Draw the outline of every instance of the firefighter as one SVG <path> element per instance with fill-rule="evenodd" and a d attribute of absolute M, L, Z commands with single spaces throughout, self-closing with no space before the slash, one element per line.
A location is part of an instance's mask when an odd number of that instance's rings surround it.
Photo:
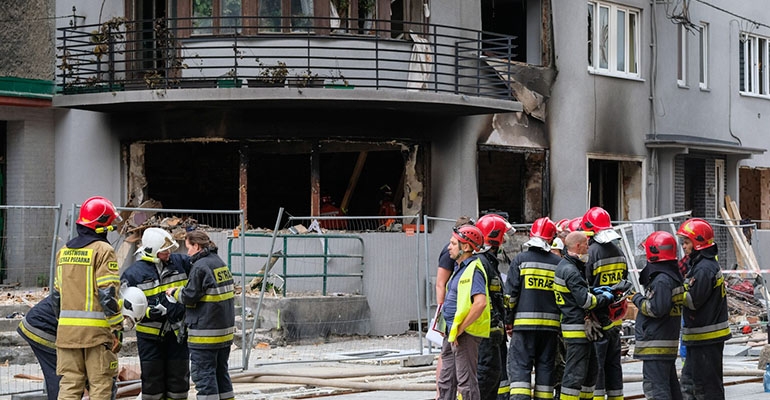
<path fill-rule="evenodd" d="M 189 391 L 189 354 L 183 328 L 185 308 L 182 304 L 169 302 L 165 295 L 165 289 L 182 287 L 186 284 L 188 275 L 192 266 L 189 256 L 182 254 L 171 254 L 179 247 L 177 241 L 164 229 L 152 227 L 144 230 L 137 254 L 142 256 L 124 271 L 121 280 L 131 286 L 135 286 L 142 290 L 146 297 L 148 306 L 143 319 L 136 326 L 137 345 L 141 368 L 142 388 L 142 398 L 148 400 L 164 398 L 169 399 L 186 399 Z"/>
<path fill-rule="evenodd" d="M 228 369 L 228 361 L 234 333 L 234 284 L 231 271 L 217 254 L 217 248 L 204 231 L 195 230 L 187 233 L 185 242 L 192 266 L 185 286 L 181 288 L 170 288 L 165 292 L 174 300 L 186 305 L 185 321 L 191 365 L 190 369 L 191 377 L 196 386 L 198 399 L 234 399 L 234 393 Z"/>
<path fill-rule="evenodd" d="M 82 204 L 76 224 L 78 236 L 68 241 L 58 253 L 56 279 L 52 294 L 55 313 L 59 319 L 56 338 L 57 356 L 57 375 L 61 375 L 59 399 L 81 399 L 88 380 L 90 399 L 110 399 L 116 396 L 116 380 L 118 372 L 118 353 L 122 345 L 123 332 L 119 290 L 118 264 L 114 250 L 107 240 L 107 233 L 115 227 L 111 224 L 121 220 L 112 202 L 105 198 L 96 196 L 88 199 Z"/>
<path fill-rule="evenodd" d="M 396 220 L 392 217 L 398 215 L 397 207 L 393 200 L 393 192 L 389 185 L 385 184 L 379 188 L 380 192 L 380 198 L 378 214 L 380 216 L 385 216 L 390 218 L 380 219 L 379 221 L 380 225 L 389 228 Z"/>
<path fill-rule="evenodd" d="M 560 312 L 553 293 L 554 272 L 562 258 L 551 252 L 551 244 L 557 232 L 555 225 L 547 216 L 534 221 L 530 231 L 530 239 L 524 245 L 527 250 L 518 254 L 512 261 L 506 282 L 506 295 L 508 310 L 508 319 L 505 325 L 512 326 L 511 339 L 507 363 L 510 386 L 510 397 L 515 400 L 542 399 L 552 399 L 555 381 L 554 373 L 560 323 Z M 532 394 L 531 376 L 533 366 L 535 373 L 534 397 Z"/>
<path fill-rule="evenodd" d="M 645 288 L 644 294 L 636 293 L 631 299 L 638 309 L 635 327 L 635 343 L 634 358 L 643 360 L 643 390 L 646 398 L 660 400 L 681 400 L 682 396 L 676 370 L 675 362 L 677 357 L 680 329 L 681 307 L 684 296 L 683 279 L 677 266 L 677 241 L 672 234 L 662 231 L 657 231 L 648 236 L 642 246 L 646 253 L 647 264 L 639 274 L 639 281 Z"/>
<path fill-rule="evenodd" d="M 454 229 L 448 248 L 450 257 L 459 264 L 448 281 L 445 302 L 442 310 L 446 326 L 445 334 L 441 354 L 442 366 L 437 383 L 439 393 L 438 400 L 455 400 L 459 398 L 466 400 L 480 400 L 480 395 L 477 377 L 478 355 L 478 348 L 481 338 L 489 338 L 490 318 L 490 306 L 486 274 L 481 261 L 474 255 L 483 245 L 484 238 L 482 233 L 476 226 L 464 226 Z"/>
<path fill-rule="evenodd" d="M 326 217 L 330 217 L 343 216 L 344 214 L 343 210 L 337 206 L 330 195 L 324 194 L 321 198 L 320 215 Z M 347 229 L 347 221 L 344 219 L 327 219 L 321 221 L 321 224 L 324 228 L 334 230 L 343 230 Z"/>
<path fill-rule="evenodd" d="M 586 212 L 581 221 L 581 227 L 590 236 L 588 256 L 589 260 L 586 264 L 586 276 L 591 287 L 608 287 L 626 279 L 628 275 L 626 260 L 622 250 L 613 242 L 621 238 L 612 228 L 609 212 L 600 207 L 593 207 Z M 594 396 L 594 400 L 616 400 L 623 400 L 623 379 L 621 361 L 621 331 L 622 319 L 612 321 L 609 317 L 606 309 L 599 309 L 594 312 L 601 326 L 603 334 L 601 338 L 594 342 L 598 364 L 598 374 Z"/>
<path fill-rule="evenodd" d="M 585 263 L 588 259 L 588 242 L 585 233 L 580 230 L 567 235 L 565 239 L 565 246 L 566 254 L 557 266 L 555 271 L 553 288 L 556 301 L 561 313 L 561 329 L 566 348 L 566 356 L 565 373 L 562 380 L 560 399 L 565 400 L 572 400 L 592 398 L 597 377 L 597 362 L 594 345 L 588 338 L 586 334 L 586 318 L 589 311 L 607 306 L 612 302 L 613 296 L 610 292 L 605 292 L 595 295 L 589 290 L 588 282 L 585 276 Z"/>
<path fill-rule="evenodd" d="M 481 340 L 479 347 L 479 358 L 477 372 L 481 396 L 481 400 L 503 400 L 508 398 L 509 387 L 508 376 L 505 366 L 505 361 L 507 357 L 506 337 L 504 326 L 506 312 L 502 278 L 499 271 L 499 262 L 497 255 L 500 248 L 505 241 L 505 234 L 513 230 L 512 226 L 503 217 L 496 214 L 487 214 L 479 218 L 476 225 L 482 232 L 484 236 L 484 249 L 478 256 L 484 266 L 487 277 L 491 308 L 490 337 Z"/>
<path fill-rule="evenodd" d="M 682 333 L 682 340 L 687 349 L 687 359 L 682 370 L 681 379 L 682 392 L 684 400 L 724 399 L 722 357 L 725 341 L 731 338 L 731 332 L 729 326 L 725 282 L 717 259 L 718 247 L 714 240 L 713 228 L 706 220 L 693 218 L 684 222 L 677 231 L 685 246 L 692 246 L 685 278 L 685 291 L 683 314 L 684 327 Z"/>
<path fill-rule="evenodd" d="M 17 331 L 22 338 L 29 343 L 40 365 L 44 379 L 47 397 L 50 400 L 55 400 L 58 398 L 60 377 L 56 374 L 56 365 L 57 361 L 55 344 L 57 327 L 57 316 L 54 312 L 53 301 L 52 296 L 47 296 L 36 305 L 30 309 L 20 322 Z"/>

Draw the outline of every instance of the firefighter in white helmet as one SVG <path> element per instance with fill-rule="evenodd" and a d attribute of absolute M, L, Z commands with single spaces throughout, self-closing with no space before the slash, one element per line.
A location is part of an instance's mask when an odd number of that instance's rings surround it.
<path fill-rule="evenodd" d="M 185 309 L 183 304 L 171 303 L 166 299 L 164 292 L 168 288 L 182 287 L 186 284 L 191 266 L 190 259 L 186 254 L 172 253 L 180 246 L 170 233 L 163 229 L 154 227 L 144 230 L 138 251 L 139 259 L 126 269 L 120 279 L 129 286 L 134 286 L 142 290 L 147 300 L 147 308 L 141 321 L 137 321 L 136 330 L 138 352 L 140 360 L 142 384 L 142 399 L 168 398 L 173 399 L 185 399 L 189 390 L 189 354 L 183 324 Z"/>

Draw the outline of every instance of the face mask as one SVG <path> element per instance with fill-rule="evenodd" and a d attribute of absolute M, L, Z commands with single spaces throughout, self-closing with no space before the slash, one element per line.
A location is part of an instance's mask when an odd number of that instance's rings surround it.
<path fill-rule="evenodd" d="M 587 254 L 579 254 L 578 257 L 579 260 L 584 263 L 588 263 L 587 262 L 589 258 L 589 255 Z"/>

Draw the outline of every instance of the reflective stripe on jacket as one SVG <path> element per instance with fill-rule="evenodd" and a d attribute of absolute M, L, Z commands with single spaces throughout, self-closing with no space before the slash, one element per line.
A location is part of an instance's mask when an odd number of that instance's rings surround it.
<path fill-rule="evenodd" d="M 565 255 L 556 267 L 554 279 L 554 295 L 562 315 L 561 323 L 562 335 L 565 342 L 584 343 L 588 342 L 585 332 L 585 318 L 588 311 L 596 307 L 597 299 L 589 290 L 587 281 L 584 276 L 585 264 L 571 255 Z"/>
<path fill-rule="evenodd" d="M 553 293 L 553 286 L 556 266 L 562 259 L 554 254 L 535 247 L 531 247 L 526 251 L 522 252 L 515 256 L 511 264 L 506 283 L 506 295 L 508 296 L 509 320 L 505 323 L 513 325 L 515 330 L 539 330 L 558 331 L 560 326 L 560 312 Z"/>
<path fill-rule="evenodd" d="M 586 276 L 591 287 L 606 286 L 611 286 L 628 277 L 628 272 L 626 259 L 621 249 L 614 242 L 600 243 L 592 239 L 588 249 L 589 260 L 586 264 Z M 603 309 L 594 312 L 604 330 L 622 325 L 622 320 L 613 321 L 609 319 L 608 309 Z"/>
<path fill-rule="evenodd" d="M 490 334 L 490 316 L 491 310 L 489 291 L 486 272 L 480 260 L 476 258 L 460 270 L 455 271 L 455 273 L 462 271 L 458 284 L 457 291 L 457 308 L 449 334 L 448 341 L 454 342 L 458 335 L 457 333 L 459 326 L 469 313 L 472 305 L 471 296 L 471 291 L 475 270 L 479 270 L 483 274 L 485 281 L 485 297 L 486 305 L 480 316 L 468 326 L 465 328 L 465 332 L 476 337 L 488 338 Z"/>
<path fill-rule="evenodd" d="M 94 241 L 81 248 L 69 248 L 65 246 L 59 250 L 57 257 L 57 273 L 55 283 L 55 289 L 60 295 L 59 323 L 57 333 L 56 346 L 63 348 L 87 348 L 113 342 L 112 330 L 121 329 L 123 318 L 118 305 L 120 283 L 118 273 L 118 265 L 113 247 L 103 241 Z M 110 294 L 109 302 L 117 307 L 116 313 L 104 309 L 99 297 L 100 290 Z"/>
<path fill-rule="evenodd" d="M 635 295 L 633 299 L 639 311 L 636 318 L 635 331 L 636 344 L 633 358 L 645 360 L 672 360 L 677 358 L 681 325 L 682 304 L 684 296 L 684 288 L 676 269 L 676 262 L 671 262 L 672 276 L 665 272 L 659 272 L 652 276 L 650 283 L 646 286 L 644 295 L 640 294 Z"/>
<path fill-rule="evenodd" d="M 709 344 L 723 342 L 731 338 L 731 333 L 728 323 L 728 315 L 725 282 L 719 265 L 715 258 L 716 246 L 702 250 L 696 255 L 691 255 L 691 265 L 685 280 L 685 292 L 683 314 L 684 326 L 682 333 L 683 343 L 688 346 Z"/>
<path fill-rule="evenodd" d="M 19 324 L 17 331 L 20 335 L 54 352 L 56 347 L 55 344 L 56 339 L 57 319 L 52 302 L 52 298 L 50 294 L 30 309 Z"/>
<path fill-rule="evenodd" d="M 186 286 L 177 291 L 175 295 L 180 302 L 187 306 L 185 317 L 185 323 L 188 329 L 188 347 L 208 349 L 228 347 L 232 344 L 234 329 L 234 284 L 231 273 L 228 267 L 213 250 L 205 249 L 191 257 L 193 264 Z"/>

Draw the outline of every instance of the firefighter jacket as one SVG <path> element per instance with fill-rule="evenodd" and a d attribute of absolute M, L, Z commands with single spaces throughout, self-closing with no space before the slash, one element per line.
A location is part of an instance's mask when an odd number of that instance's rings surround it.
<path fill-rule="evenodd" d="M 216 253 L 216 249 L 205 248 L 191 257 L 192 266 L 187 283 L 182 289 L 176 291 L 174 295 L 177 300 L 186 306 L 185 323 L 187 327 L 188 343 L 188 348 L 207 349 L 212 349 L 228 347 L 232 344 L 234 329 L 234 284 L 230 270 Z"/>
<path fill-rule="evenodd" d="M 506 295 L 508 310 L 508 316 L 507 325 L 513 325 L 515 330 L 536 330 L 559 331 L 560 323 L 560 312 L 553 293 L 553 286 L 556 267 L 561 260 L 560 256 L 536 247 L 531 247 L 526 251 L 522 252 L 515 256 L 508 273 L 506 283 Z"/>
<path fill-rule="evenodd" d="M 56 342 L 56 346 L 62 348 L 88 348 L 107 343 L 112 343 L 113 339 L 112 331 L 121 330 L 123 318 L 120 307 L 118 265 L 114 251 L 106 238 L 106 233 L 100 234 L 85 226 L 77 225 L 79 236 L 71 240 L 59 250 L 57 257 L 57 268 L 53 296 L 54 307 L 59 317 Z"/>
<path fill-rule="evenodd" d="M 731 338 L 731 333 L 728 323 L 728 315 L 725 283 L 720 266 L 716 260 L 717 250 L 717 244 L 699 251 L 693 251 L 690 256 L 690 263 L 685 280 L 685 293 L 683 314 L 684 326 L 682 334 L 683 345 L 694 346 L 723 342 Z"/>
<path fill-rule="evenodd" d="M 55 347 L 57 324 L 57 317 L 54 310 L 52 296 L 47 296 L 36 305 L 30 309 L 20 322 L 17 331 L 21 336 L 41 345 L 41 349 L 55 354 L 56 345 Z"/>
<path fill-rule="evenodd" d="M 585 330 L 585 319 L 588 312 L 597 307 L 597 299 L 590 291 L 584 274 L 585 264 L 578 259 L 569 254 L 564 256 L 556 268 L 553 285 L 555 299 L 561 313 L 561 328 L 564 341 L 568 343 L 589 343 Z"/>
<path fill-rule="evenodd" d="M 487 288 L 489 297 L 490 309 L 490 332 L 499 331 L 500 334 L 504 333 L 504 322 L 506 313 L 503 288 L 503 282 L 498 269 L 499 261 L 496 256 L 496 249 L 490 249 L 489 251 L 479 254 L 478 257 L 484 267 L 487 278 Z"/>
<path fill-rule="evenodd" d="M 456 341 L 458 334 L 458 328 L 470 311 L 472 303 L 471 298 L 471 291 L 473 280 L 473 276 L 476 270 L 481 271 L 486 283 L 488 280 L 485 269 L 479 258 L 474 258 L 461 263 L 455 270 L 447 285 L 447 291 L 450 290 L 448 286 L 455 274 L 460 273 L 457 290 L 457 304 L 456 310 L 450 330 L 448 340 L 450 343 Z M 476 320 L 466 327 L 465 332 L 473 336 L 484 338 L 488 338 L 490 334 L 491 309 L 489 291 L 489 284 L 485 285 L 486 305 L 481 315 Z"/>
<path fill-rule="evenodd" d="M 182 288 L 187 282 L 187 278 L 191 268 L 190 258 L 186 255 L 174 253 L 170 255 L 167 262 L 160 261 L 161 271 L 150 258 L 144 258 L 136 261 L 124 271 L 121 280 L 125 282 L 130 286 L 134 286 L 142 290 L 148 301 L 148 307 L 144 317 L 136 326 L 137 337 L 141 337 L 152 340 L 160 341 L 167 332 L 178 329 L 184 318 L 185 308 L 183 304 L 170 302 L 166 299 L 165 291 L 170 288 Z M 152 313 L 151 309 L 159 304 L 166 308 L 166 314 Z"/>
<path fill-rule="evenodd" d="M 614 242 L 601 243 L 591 238 L 588 252 L 589 256 L 589 260 L 586 264 L 586 276 L 591 287 L 607 286 L 611 286 L 627 278 L 628 274 L 626 259 L 620 248 Z M 622 320 L 613 321 L 609 319 L 607 308 L 596 310 L 595 315 L 605 331 L 606 330 L 622 325 Z"/>
<path fill-rule="evenodd" d="M 636 344 L 634 354 L 634 358 L 645 360 L 673 360 L 677 358 L 681 323 L 682 305 L 684 298 L 683 278 L 679 272 L 676 261 L 664 261 L 656 263 L 649 263 L 640 274 L 640 281 L 645 287 L 644 294 L 636 293 L 632 299 L 639 311 L 636 318 L 635 331 Z"/>

